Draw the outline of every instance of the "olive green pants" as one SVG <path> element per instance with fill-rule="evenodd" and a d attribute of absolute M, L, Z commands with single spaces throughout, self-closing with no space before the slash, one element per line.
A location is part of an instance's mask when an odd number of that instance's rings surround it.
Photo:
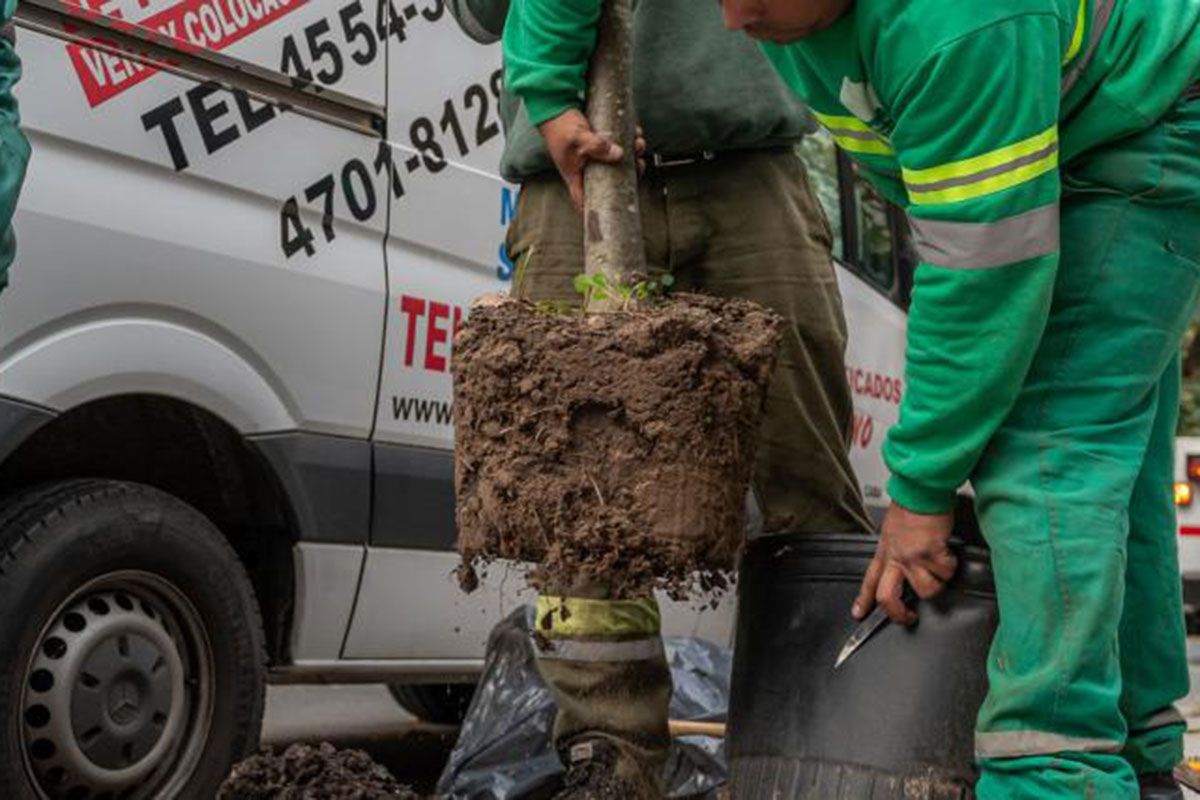
<path fill-rule="evenodd" d="M 979 715 L 976 748 L 982 767 L 980 800 L 1137 800 L 1137 774 L 1169 771 L 1182 755 L 1183 720 L 1172 704 L 1187 693 L 1189 685 L 1172 489 L 1173 451 L 1180 387 L 1179 345 L 1200 293 L 1200 102 L 1181 104 L 1154 128 L 1087 155 L 1063 168 L 1062 255 L 1046 330 L 1015 406 L 990 443 L 973 478 L 983 531 L 990 543 L 1001 619 L 988 661 L 990 692 Z"/>
<path fill-rule="evenodd" d="M 786 321 L 779 366 L 769 391 L 753 479 L 754 495 L 764 520 L 764 531 L 853 532 L 871 529 L 847 452 L 854 408 L 845 370 L 846 326 L 830 253 L 831 233 L 799 158 L 788 148 L 725 154 L 711 161 L 650 170 L 639 186 L 646 256 L 651 274 L 672 273 L 676 289 L 749 299 L 776 310 Z M 547 652 L 539 661 L 543 676 L 556 693 L 561 708 L 555 738 L 564 753 L 578 739 L 606 737 L 623 751 L 648 785 L 665 755 L 668 742 L 666 722 L 670 679 L 660 648 L 648 656 L 658 635 L 656 610 L 652 630 L 642 621 L 633 627 L 598 622 L 596 630 L 549 631 L 553 639 L 615 644 L 607 654 L 589 647 L 590 658 L 563 658 Z M 571 281 L 583 270 L 583 224 L 557 174 L 525 181 L 506 246 L 515 266 L 514 294 L 527 300 L 579 304 Z M 614 609 L 632 598 L 610 598 L 603 587 L 549 587 L 559 595 L 613 602 Z M 624 662 L 615 654 L 623 651 L 638 656 Z"/>

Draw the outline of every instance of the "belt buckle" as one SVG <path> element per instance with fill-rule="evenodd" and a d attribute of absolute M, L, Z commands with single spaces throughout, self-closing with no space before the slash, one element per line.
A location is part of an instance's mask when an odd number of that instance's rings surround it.
<path fill-rule="evenodd" d="M 689 156 L 677 158 L 664 158 L 660 153 L 652 153 L 650 156 L 650 162 L 653 167 L 660 168 L 689 165 L 703 161 L 710 161 L 716 158 L 716 152 L 706 150 L 701 152 L 698 156 Z"/>

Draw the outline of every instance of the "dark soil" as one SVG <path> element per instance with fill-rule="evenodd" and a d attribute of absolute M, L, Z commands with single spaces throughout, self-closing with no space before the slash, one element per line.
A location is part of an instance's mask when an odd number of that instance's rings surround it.
<path fill-rule="evenodd" d="M 751 474 L 765 392 L 776 362 L 780 322 L 774 313 L 747 301 L 679 295 L 630 312 L 588 315 L 553 313 L 515 299 L 476 308 L 456 339 L 454 360 L 457 511 L 462 584 L 469 592 L 476 584 L 475 566 L 499 558 L 538 563 L 529 580 L 536 588 L 561 593 L 576 585 L 606 586 L 613 596 L 635 597 L 663 587 L 680 599 L 695 590 L 723 590 L 744 536 L 745 495 Z"/>
<path fill-rule="evenodd" d="M 387 769 L 374 762 L 366 753 L 356 750 L 339 750 L 330 744 L 311 745 L 298 743 L 291 745 L 280 754 L 267 750 L 238 764 L 219 791 L 217 800 L 420 800 L 419 796 L 395 780 Z"/>

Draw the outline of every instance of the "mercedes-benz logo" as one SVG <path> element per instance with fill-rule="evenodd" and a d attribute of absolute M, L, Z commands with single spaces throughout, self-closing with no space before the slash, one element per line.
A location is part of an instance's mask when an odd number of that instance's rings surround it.
<path fill-rule="evenodd" d="M 112 720 L 119 725 L 127 725 L 137 720 L 140 715 L 140 693 L 137 687 L 130 681 L 120 681 L 111 688 L 108 699 L 109 715 Z"/>

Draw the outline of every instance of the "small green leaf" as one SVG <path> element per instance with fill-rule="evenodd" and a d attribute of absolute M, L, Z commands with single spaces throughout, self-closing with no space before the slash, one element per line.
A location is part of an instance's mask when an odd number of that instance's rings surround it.
<path fill-rule="evenodd" d="M 606 276 L 602 273 L 597 273 L 592 276 L 593 284 L 598 287 L 608 287 L 608 282 Z"/>
<path fill-rule="evenodd" d="M 660 279 L 661 285 L 665 288 L 669 288 L 674 285 L 675 279 L 673 275 L 669 274 L 664 274 Z"/>

